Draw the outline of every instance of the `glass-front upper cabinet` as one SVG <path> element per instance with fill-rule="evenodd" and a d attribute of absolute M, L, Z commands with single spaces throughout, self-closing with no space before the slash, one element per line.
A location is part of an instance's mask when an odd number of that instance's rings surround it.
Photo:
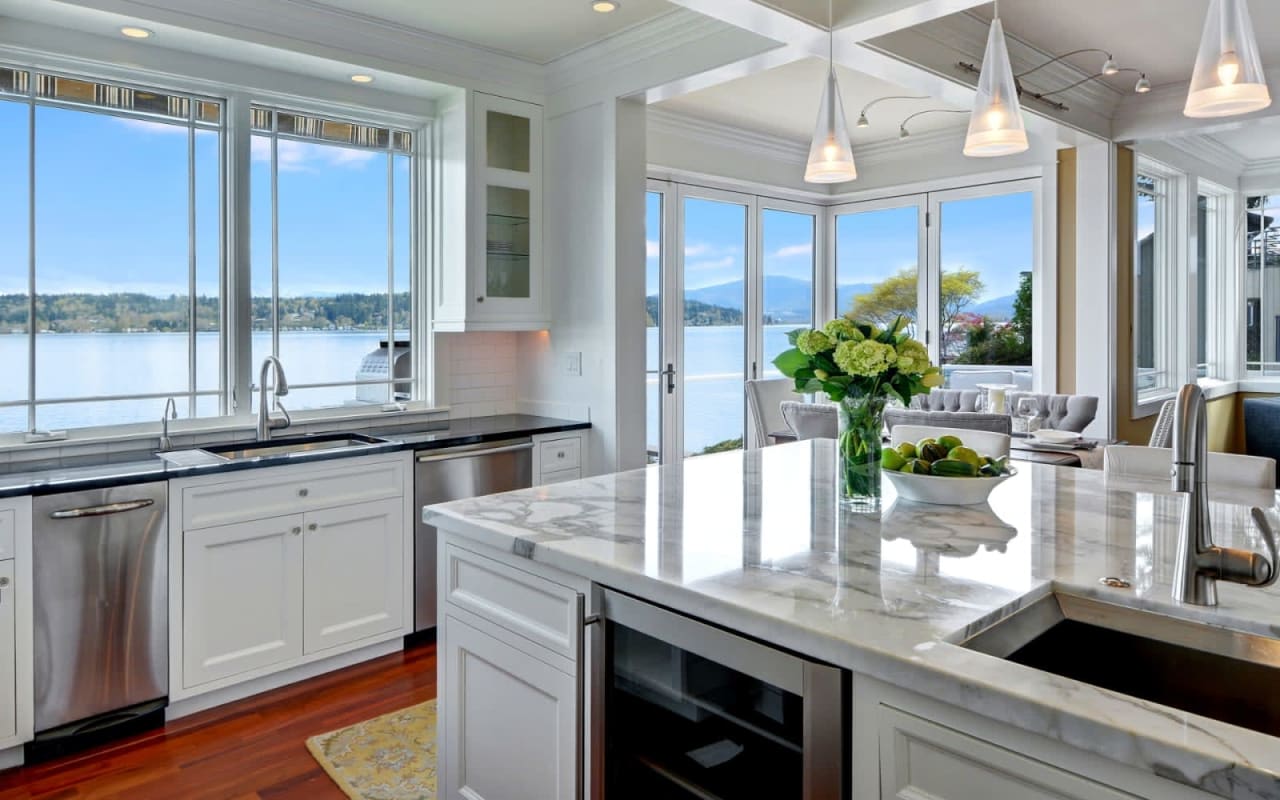
<path fill-rule="evenodd" d="M 472 221 L 473 241 L 472 269 L 475 319 L 521 326 L 544 327 L 547 315 L 543 303 L 541 251 L 542 241 L 542 110 L 539 106 L 476 92 L 473 108 L 474 161 L 473 207 L 479 210 Z"/>

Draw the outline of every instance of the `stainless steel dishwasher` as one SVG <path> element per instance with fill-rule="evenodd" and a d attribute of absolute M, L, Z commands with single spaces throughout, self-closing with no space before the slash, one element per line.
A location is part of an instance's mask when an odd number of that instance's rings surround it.
<path fill-rule="evenodd" d="M 416 453 L 414 500 L 415 530 L 415 598 L 414 631 L 420 631 L 437 626 L 436 568 L 437 562 L 437 534 L 436 527 L 422 523 L 422 506 L 530 487 L 532 483 L 532 441 L 529 437 L 494 442 L 420 451 Z"/>
<path fill-rule="evenodd" d="M 45 744 L 52 750 L 72 746 L 72 740 L 91 743 L 160 718 L 168 694 L 167 483 L 157 482 L 34 497 L 33 502 L 34 675 L 36 745 Z"/>

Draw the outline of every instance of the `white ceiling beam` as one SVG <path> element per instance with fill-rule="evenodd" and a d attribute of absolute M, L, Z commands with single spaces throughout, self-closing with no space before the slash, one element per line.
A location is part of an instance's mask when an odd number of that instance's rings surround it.
<path fill-rule="evenodd" d="M 1243 124 L 1280 117 L 1280 102 L 1274 102 L 1267 108 L 1251 114 L 1221 118 L 1190 118 L 1182 114 L 1190 83 L 1160 85 L 1148 94 L 1127 99 L 1120 105 L 1113 121 L 1112 132 L 1115 141 L 1134 141 L 1200 133 L 1207 134 L 1239 127 Z M 1269 67 L 1264 70 L 1267 83 L 1274 91 L 1280 87 L 1280 67 Z"/>

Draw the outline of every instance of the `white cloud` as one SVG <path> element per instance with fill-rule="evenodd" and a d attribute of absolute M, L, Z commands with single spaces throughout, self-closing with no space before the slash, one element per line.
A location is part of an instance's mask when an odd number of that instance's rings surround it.
<path fill-rule="evenodd" d="M 712 250 L 712 246 L 706 243 L 691 243 L 685 245 L 684 254 L 686 258 L 692 257 L 696 257 L 709 254 Z"/>
<path fill-rule="evenodd" d="M 772 255 L 776 258 L 791 258 L 799 256 L 812 257 L 813 248 L 811 243 L 803 243 L 801 244 L 789 245 L 778 248 Z"/>
<path fill-rule="evenodd" d="M 319 167 L 353 168 L 362 166 L 378 157 L 379 152 L 281 139 L 277 143 L 278 169 L 283 172 L 305 172 L 314 171 Z M 251 144 L 251 156 L 256 161 L 269 161 L 271 157 L 271 148 L 270 141 L 267 137 L 253 136 Z"/>
<path fill-rule="evenodd" d="M 116 117 L 115 122 L 121 126 L 145 133 L 156 134 L 174 134 L 186 136 L 188 132 L 187 126 L 181 125 L 169 124 L 140 119 Z"/>
<path fill-rule="evenodd" d="M 646 258 L 655 258 L 659 256 L 660 252 L 660 247 L 658 242 L 653 240 L 646 240 Z"/>
<path fill-rule="evenodd" d="M 721 270 L 733 267 L 740 262 L 732 256 L 725 256 L 719 259 L 688 262 L 686 264 L 686 271 L 700 271 Z"/>

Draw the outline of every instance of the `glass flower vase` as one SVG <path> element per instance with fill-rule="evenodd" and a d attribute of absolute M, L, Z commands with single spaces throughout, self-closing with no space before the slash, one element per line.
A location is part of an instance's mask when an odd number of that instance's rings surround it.
<path fill-rule="evenodd" d="M 878 512 L 881 507 L 881 462 L 883 418 L 887 397 L 883 395 L 848 394 L 838 404 L 839 427 L 837 452 L 840 501 L 845 507 L 857 512 Z"/>

